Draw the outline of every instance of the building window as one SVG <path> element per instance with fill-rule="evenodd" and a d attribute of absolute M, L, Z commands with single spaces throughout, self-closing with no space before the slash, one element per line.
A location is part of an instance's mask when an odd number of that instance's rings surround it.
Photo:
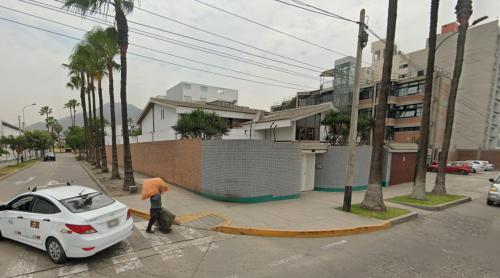
<path fill-rule="evenodd" d="M 424 76 L 424 70 L 420 70 L 418 71 L 417 72 L 417 76 Z"/>
<path fill-rule="evenodd" d="M 217 92 L 219 95 L 224 94 L 224 90 L 222 89 L 217 89 Z"/>
<path fill-rule="evenodd" d="M 191 88 L 191 84 L 184 83 L 183 86 L 184 89 L 190 90 Z"/>
<path fill-rule="evenodd" d="M 401 64 L 400 66 L 399 64 L 399 69 L 401 69 L 408 68 L 408 64 Z"/>
<path fill-rule="evenodd" d="M 359 109 L 358 111 L 358 115 L 359 117 L 364 116 L 371 117 L 372 115 L 372 108 L 366 108 L 364 109 Z"/>
<path fill-rule="evenodd" d="M 395 118 L 404 118 L 417 117 L 422 116 L 423 108 L 423 103 L 419 103 L 419 104 L 406 105 L 402 106 L 397 106 L 394 108 L 395 112 Z"/>
<path fill-rule="evenodd" d="M 407 77 L 407 75 L 405 74 L 401 74 L 397 77 L 400 79 L 403 79 Z"/>
<path fill-rule="evenodd" d="M 202 92 L 207 92 L 208 91 L 208 87 L 206 86 L 202 86 L 200 87 Z"/>
<path fill-rule="evenodd" d="M 184 101 L 192 101 L 192 100 L 191 96 L 184 96 Z"/>
<path fill-rule="evenodd" d="M 372 98 L 373 94 L 374 87 L 368 87 L 366 88 L 362 88 L 360 91 L 359 96 L 359 100 L 369 99 Z"/>
<path fill-rule="evenodd" d="M 160 119 L 163 120 L 165 119 L 165 110 L 163 109 L 161 109 L 160 114 Z"/>
<path fill-rule="evenodd" d="M 405 96 L 412 95 L 420 93 L 423 93 L 425 89 L 425 80 L 420 80 L 422 81 L 418 81 L 401 84 L 397 85 L 394 87 L 392 92 L 393 96 Z"/>
<path fill-rule="evenodd" d="M 379 61 L 381 57 L 381 55 L 380 57 L 381 53 L 380 50 L 376 50 L 378 51 L 375 51 L 374 56 L 375 61 Z"/>
<path fill-rule="evenodd" d="M 416 131 L 420 131 L 420 126 L 416 126 L 418 127 L 408 127 L 396 128 L 395 127 L 394 132 L 399 132 Z"/>

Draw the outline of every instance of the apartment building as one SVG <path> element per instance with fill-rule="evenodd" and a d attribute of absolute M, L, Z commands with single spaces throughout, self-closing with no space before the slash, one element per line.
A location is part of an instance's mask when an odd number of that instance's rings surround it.
<path fill-rule="evenodd" d="M 166 97 L 171 100 L 178 101 L 188 101 L 208 102 L 219 101 L 231 102 L 237 105 L 238 97 L 238 90 L 219 87 L 187 82 L 181 82 L 166 91 Z"/>
<path fill-rule="evenodd" d="M 453 158 L 455 149 L 489 149 L 500 148 L 500 30 L 497 20 L 469 28 L 467 38 L 463 68 L 458 91 L 450 154 Z M 395 45 L 393 60 L 392 87 L 387 107 L 386 132 L 387 140 L 400 143 L 411 143 L 419 140 L 423 97 L 425 86 L 425 75 L 428 47 L 412 52 L 402 54 Z M 443 137 L 446 111 L 456 48 L 456 29 L 453 22 L 442 27 L 441 33 L 437 37 L 437 47 L 431 113 L 430 154 L 435 159 L 439 154 Z M 336 61 L 334 69 L 322 73 L 322 79 L 329 77 L 333 81 L 323 82 L 318 90 L 307 92 L 298 92 L 296 96 L 278 105 L 271 107 L 273 111 L 330 102 L 341 111 L 349 113 L 352 100 L 352 81 L 354 61 L 351 56 Z M 371 44 L 371 66 L 363 68 L 361 73 L 360 106 L 359 113 L 374 115 L 377 103 L 383 64 L 384 43 L 380 40 Z"/>

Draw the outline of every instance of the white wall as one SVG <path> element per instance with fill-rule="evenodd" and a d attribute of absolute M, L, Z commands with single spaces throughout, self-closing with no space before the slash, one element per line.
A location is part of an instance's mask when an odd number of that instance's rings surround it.
<path fill-rule="evenodd" d="M 222 100 L 237 103 L 238 97 L 238 91 L 233 89 L 224 88 L 211 86 L 200 84 L 186 82 L 182 82 L 167 90 L 166 96 L 170 99 L 180 101 L 187 101 L 185 100 L 208 102 L 219 100 Z M 191 87 L 186 89 L 185 83 Z"/>

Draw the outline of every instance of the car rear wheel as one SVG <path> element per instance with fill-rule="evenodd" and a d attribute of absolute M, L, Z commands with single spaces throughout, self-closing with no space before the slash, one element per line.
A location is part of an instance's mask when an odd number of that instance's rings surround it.
<path fill-rule="evenodd" d="M 64 250 L 62 246 L 57 239 L 53 238 L 49 238 L 47 241 L 46 246 L 47 251 L 52 262 L 58 264 L 62 264 L 66 262 L 67 258 Z"/>
<path fill-rule="evenodd" d="M 467 175 L 467 172 L 463 170 L 460 170 L 459 174 L 460 173 L 462 175 Z"/>
<path fill-rule="evenodd" d="M 487 205 L 492 206 L 494 203 L 492 200 L 487 199 Z"/>

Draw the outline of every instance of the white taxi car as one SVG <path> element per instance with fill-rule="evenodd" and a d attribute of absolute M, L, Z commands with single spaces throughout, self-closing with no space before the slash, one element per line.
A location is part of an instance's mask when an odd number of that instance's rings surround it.
<path fill-rule="evenodd" d="M 90 256 L 126 239 L 132 233 L 133 221 L 127 206 L 93 189 L 81 186 L 59 186 L 22 194 L 4 205 L 0 205 L 0 237 L 8 238 L 47 251 L 51 260 L 58 264 L 64 263 L 68 257 L 74 258 Z"/>

